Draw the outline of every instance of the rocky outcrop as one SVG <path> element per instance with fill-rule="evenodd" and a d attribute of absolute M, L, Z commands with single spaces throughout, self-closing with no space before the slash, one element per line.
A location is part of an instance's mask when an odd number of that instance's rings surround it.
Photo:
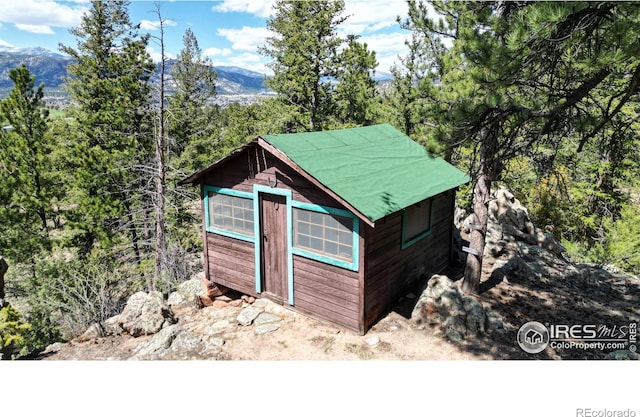
<path fill-rule="evenodd" d="M 125 333 L 135 337 L 155 334 L 165 327 L 174 323 L 173 313 L 160 292 L 153 292 L 149 293 L 141 292 L 137 292 L 130 297 L 122 313 L 106 320 L 103 326 L 105 333 L 115 335 Z"/>
<path fill-rule="evenodd" d="M 564 256 L 566 249 L 550 234 L 537 227 L 532 223 L 528 211 L 507 187 L 500 186 L 493 194 L 488 206 L 488 219 L 483 260 L 483 273 L 484 277 L 491 276 L 490 282 L 498 282 L 504 279 L 508 280 L 509 274 L 518 273 L 539 277 L 549 276 L 553 273 L 570 265 Z M 459 231 L 463 237 L 470 232 L 469 225 L 472 221 L 472 215 L 466 216 L 463 210 L 457 209 L 454 218 Z"/>
<path fill-rule="evenodd" d="M 454 282 L 444 275 L 433 275 L 428 281 L 426 288 L 418 299 L 411 316 L 412 320 L 418 323 L 436 324 L 440 326 L 443 333 L 450 341 L 458 341 L 466 338 L 505 332 L 503 322 L 493 311 L 471 296 L 465 295 Z"/>

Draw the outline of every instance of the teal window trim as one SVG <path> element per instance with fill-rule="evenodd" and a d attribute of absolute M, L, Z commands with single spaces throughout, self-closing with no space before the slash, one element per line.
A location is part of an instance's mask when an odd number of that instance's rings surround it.
<path fill-rule="evenodd" d="M 280 189 L 259 185 L 254 185 L 252 194 L 254 207 L 254 227 L 255 267 L 255 287 L 256 293 L 262 293 L 261 262 L 261 241 L 260 237 L 261 233 L 259 193 L 284 196 L 286 199 L 286 210 L 287 250 L 287 273 L 288 301 L 290 305 L 294 305 L 293 274 L 292 228 L 292 194 L 291 190 Z"/>
<path fill-rule="evenodd" d="M 402 229 L 401 246 L 402 250 L 403 250 L 423 239 L 428 236 L 432 233 L 433 217 L 433 199 L 426 199 L 425 201 L 430 201 L 429 225 L 428 229 L 405 242 L 406 232 L 406 217 L 407 219 L 406 209 L 403 209 L 402 214 Z"/>
<path fill-rule="evenodd" d="M 210 224 L 209 207 L 209 192 L 243 198 L 253 200 L 253 194 L 236 190 L 207 185 L 203 185 L 205 221 L 205 228 L 207 232 L 213 233 L 249 242 L 253 243 L 255 239 L 255 222 L 254 225 L 254 236 L 250 236 L 235 232 L 214 227 Z M 255 211 L 254 213 L 254 220 L 255 218 Z M 254 211 L 255 209 L 255 203 L 254 205 Z"/>
<path fill-rule="evenodd" d="M 353 235 L 352 246 L 353 250 L 352 255 L 352 262 L 348 262 L 298 248 L 292 247 L 293 254 L 311 259 L 336 266 L 354 271 L 358 271 L 359 267 L 359 218 L 349 211 L 341 209 L 306 203 L 297 201 L 292 201 L 292 207 L 326 214 L 332 214 L 352 219 L 352 237 Z"/>

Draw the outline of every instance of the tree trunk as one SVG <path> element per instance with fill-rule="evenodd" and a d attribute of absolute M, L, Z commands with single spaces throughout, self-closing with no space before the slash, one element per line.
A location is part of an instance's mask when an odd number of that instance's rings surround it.
<path fill-rule="evenodd" d="M 481 139 L 479 172 L 474 189 L 473 201 L 474 205 L 473 222 L 470 226 L 470 240 L 462 288 L 465 293 L 478 294 L 480 285 L 488 217 L 488 206 L 492 180 L 497 180 L 503 168 L 497 156 L 498 148 L 496 136 L 483 129 L 480 134 Z"/>
<path fill-rule="evenodd" d="M 488 215 L 487 204 L 489 199 L 491 183 L 484 172 L 481 172 L 474 188 L 474 204 L 473 223 L 471 227 L 469 248 L 462 287 L 462 290 L 466 293 L 478 294 L 479 290 L 482 270 L 483 253 L 484 251 Z"/>
<path fill-rule="evenodd" d="M 164 115 L 165 111 L 164 103 L 165 97 L 165 60 L 164 27 L 162 17 L 158 6 L 157 12 L 160 23 L 160 38 L 161 58 L 160 71 L 159 102 L 158 129 L 155 143 L 156 163 L 156 174 L 155 181 L 156 185 L 155 212 L 156 216 L 155 263 L 155 279 L 151 286 L 150 290 L 155 290 L 155 287 L 162 277 L 165 268 L 166 250 L 165 201 L 166 194 L 165 143 Z"/>

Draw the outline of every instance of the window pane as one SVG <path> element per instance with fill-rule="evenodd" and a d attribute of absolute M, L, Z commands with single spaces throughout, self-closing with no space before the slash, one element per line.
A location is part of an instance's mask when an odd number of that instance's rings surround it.
<path fill-rule="evenodd" d="M 343 257 L 351 257 L 351 255 L 353 251 L 351 246 L 341 245 L 339 245 L 339 255 Z"/>
<path fill-rule="evenodd" d="M 210 200 L 209 205 L 209 210 L 210 224 L 218 229 L 225 230 L 241 234 L 249 237 L 253 236 L 253 203 L 251 199 L 209 192 L 208 195 Z"/>
<path fill-rule="evenodd" d="M 406 242 L 427 231 L 430 229 L 431 221 L 430 217 L 431 213 L 431 200 L 426 200 L 405 209 L 405 242 Z"/>
<path fill-rule="evenodd" d="M 328 254 L 338 255 L 338 246 L 336 243 L 327 241 L 326 243 L 325 241 L 325 252 L 330 253 Z"/>
<path fill-rule="evenodd" d="M 306 247 L 308 248 L 310 246 L 309 241 L 309 237 L 307 236 L 299 235 L 297 241 L 298 245 L 302 247 Z"/>
<path fill-rule="evenodd" d="M 321 213 L 309 212 L 309 219 L 310 223 L 322 225 L 323 223 L 323 216 L 326 216 Z"/>
<path fill-rule="evenodd" d="M 297 209 L 294 211 L 296 211 L 298 218 L 298 220 L 308 222 L 309 220 L 309 212 L 307 211 Z"/>
<path fill-rule="evenodd" d="M 351 244 L 353 239 L 353 237 L 351 233 L 344 232 L 340 232 L 339 235 L 338 242 L 340 243 L 347 244 Z"/>
<path fill-rule="evenodd" d="M 310 248 L 314 249 L 314 250 L 322 252 L 323 250 L 323 241 L 320 239 L 315 238 L 311 238 L 310 241 Z"/>
<path fill-rule="evenodd" d="M 352 229 L 354 220 L 346 217 L 294 208 L 294 246 L 312 252 L 328 257 L 349 262 L 353 261 L 353 249 L 352 247 L 353 235 Z"/>
<path fill-rule="evenodd" d="M 331 229 L 327 228 L 326 230 L 325 228 L 325 239 L 329 241 L 337 242 L 338 240 L 338 235 L 339 233 L 337 229 Z"/>
<path fill-rule="evenodd" d="M 312 225 L 310 229 L 310 235 L 314 237 L 321 238 L 323 237 L 323 228 L 320 226 Z"/>

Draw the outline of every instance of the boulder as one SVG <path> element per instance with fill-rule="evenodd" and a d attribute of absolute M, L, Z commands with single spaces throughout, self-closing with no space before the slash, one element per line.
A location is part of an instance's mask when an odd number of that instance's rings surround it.
<path fill-rule="evenodd" d="M 170 348 L 177 335 L 182 329 L 177 325 L 173 324 L 164 328 L 157 333 L 149 340 L 141 344 L 136 348 L 134 357 L 137 359 L 149 358 L 150 356 L 162 354 L 168 349 Z"/>
<path fill-rule="evenodd" d="M 204 274 L 198 274 L 188 280 L 183 282 L 177 286 L 176 290 L 169 295 L 167 302 L 170 305 L 177 305 L 183 303 L 191 303 L 198 298 L 203 299 L 209 298 L 204 288 L 203 281 Z M 210 305 L 212 301 L 211 299 L 207 301 Z M 205 306 L 207 306 L 206 301 Z"/>
<path fill-rule="evenodd" d="M 103 326 L 98 323 L 92 323 L 83 334 L 75 340 L 82 341 L 86 341 L 102 337 L 106 334 L 105 333 Z"/>
<path fill-rule="evenodd" d="M 473 337 L 501 332 L 504 328 L 502 320 L 489 308 L 473 297 L 463 294 L 457 285 L 447 277 L 442 275 L 434 275 L 427 281 L 427 286 L 418 300 L 411 315 L 412 320 L 418 323 L 435 323 L 440 324 L 441 331 L 450 341 L 457 341 L 469 337 Z"/>
<path fill-rule="evenodd" d="M 175 323 L 172 311 L 165 301 L 160 292 L 137 292 L 130 297 L 122 313 L 105 321 L 104 326 L 106 334 L 120 334 L 124 332 L 136 337 L 144 335 L 150 335 L 159 332 L 162 328 Z"/>

